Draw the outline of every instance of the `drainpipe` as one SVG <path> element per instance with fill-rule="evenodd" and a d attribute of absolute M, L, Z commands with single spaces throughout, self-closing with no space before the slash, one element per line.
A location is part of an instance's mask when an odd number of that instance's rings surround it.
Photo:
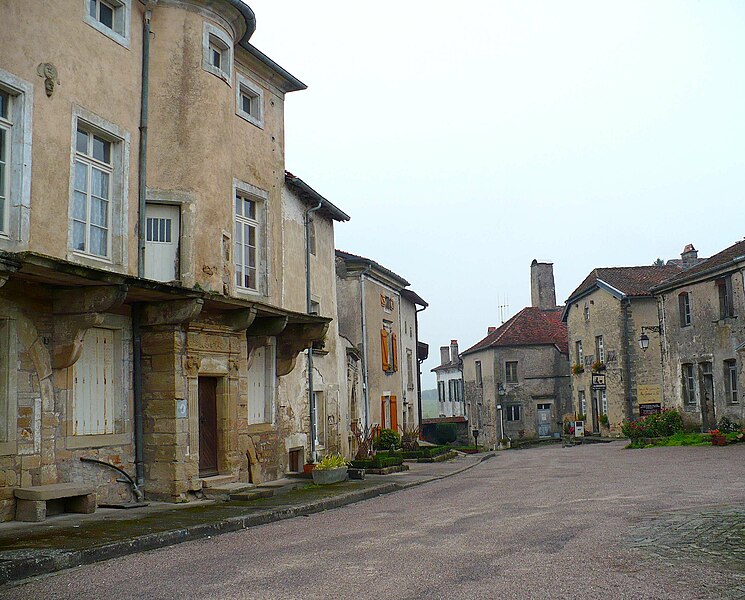
<path fill-rule="evenodd" d="M 419 360 L 418 353 L 419 334 L 418 327 L 418 314 L 427 308 L 426 306 L 419 309 L 415 309 L 415 340 L 416 346 L 415 351 L 417 354 L 417 393 L 418 415 L 418 426 L 421 436 L 422 426 L 422 407 L 421 384 L 421 369 L 422 361 Z"/>
<path fill-rule="evenodd" d="M 139 169 L 138 180 L 139 186 L 138 225 L 138 277 L 145 277 L 146 211 L 146 171 L 147 149 L 148 107 L 150 38 L 150 22 L 152 14 L 151 4 L 148 2 L 144 13 L 143 30 L 141 86 L 141 104 L 139 152 L 138 165 Z"/>
<path fill-rule="evenodd" d="M 139 191 L 138 222 L 138 277 L 143 278 L 145 274 L 145 223 L 147 130 L 149 71 L 150 35 L 150 23 L 152 12 L 148 1 L 145 11 L 143 25 L 142 63 L 141 86 L 141 107 L 138 175 Z M 136 489 L 142 490 L 144 485 L 143 432 L 142 372 L 141 349 L 140 306 L 136 304 L 132 308 L 133 360 L 134 443 L 135 447 L 135 465 Z"/>
<path fill-rule="evenodd" d="M 629 335 L 631 302 L 629 298 L 622 299 L 623 321 L 623 340 L 625 351 L 625 377 L 626 413 L 626 417 L 630 420 L 634 419 L 632 401 L 632 384 L 631 380 L 632 368 L 631 361 L 632 357 L 631 355 L 632 349 L 630 344 L 632 343 L 630 333 Z"/>
<path fill-rule="evenodd" d="M 310 440 L 310 452 L 312 460 L 316 460 L 316 442 L 317 434 L 315 420 L 316 418 L 314 400 L 313 379 L 313 349 L 311 344 L 307 350 L 308 374 L 308 390 L 309 412 L 310 424 L 309 428 Z M 319 210 L 322 206 L 322 202 L 319 202 L 317 206 L 310 208 L 305 211 L 305 232 L 306 242 L 305 246 L 306 260 L 306 310 L 309 315 L 311 312 L 311 255 L 310 246 L 311 214 Z"/>
<path fill-rule="evenodd" d="M 365 429 L 369 428 L 369 404 L 368 381 L 368 353 L 367 330 L 365 304 L 365 288 L 364 281 L 367 274 L 372 269 L 370 264 L 360 273 L 360 293 L 361 313 L 362 329 L 363 351 L 363 390 L 365 417 Z"/>

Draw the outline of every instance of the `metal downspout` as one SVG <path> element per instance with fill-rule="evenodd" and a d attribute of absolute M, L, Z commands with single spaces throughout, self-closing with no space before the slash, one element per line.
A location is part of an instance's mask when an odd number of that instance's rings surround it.
<path fill-rule="evenodd" d="M 310 453 L 311 457 L 315 462 L 316 456 L 316 439 L 317 435 L 315 423 L 315 411 L 313 381 L 313 349 L 311 344 L 307 350 L 308 376 L 308 391 L 309 411 L 310 425 L 309 423 L 310 445 Z M 306 312 L 310 315 L 312 302 L 311 293 L 311 268 L 310 235 L 311 213 L 318 211 L 322 206 L 322 201 L 316 206 L 305 211 L 305 232 L 306 242 L 305 246 L 306 260 Z"/>
<path fill-rule="evenodd" d="M 150 22 L 152 11 L 148 2 L 145 11 L 143 25 L 142 65 L 141 86 L 141 108 L 138 174 L 139 194 L 138 219 L 138 277 L 143 278 L 145 274 L 145 224 L 147 129 L 149 73 L 150 33 Z M 134 418 L 135 468 L 137 487 L 141 490 L 144 484 L 143 437 L 142 369 L 141 349 L 140 308 L 136 303 L 132 308 L 133 360 L 133 386 Z"/>
<path fill-rule="evenodd" d="M 369 428 L 369 402 L 368 379 L 368 356 L 367 329 L 365 305 L 365 289 L 364 280 L 367 273 L 372 269 L 369 264 L 360 275 L 360 300 L 362 329 L 363 351 L 363 388 L 365 419 L 365 428 Z"/>
<path fill-rule="evenodd" d="M 622 301 L 624 323 L 623 332 L 623 341 L 626 355 L 625 360 L 625 372 L 626 380 L 625 384 L 626 404 L 626 416 L 630 421 L 633 417 L 631 378 L 632 367 L 631 364 L 631 351 L 629 330 L 630 322 L 630 316 L 631 300 L 625 297 Z"/>
<path fill-rule="evenodd" d="M 418 426 L 421 436 L 422 418 L 422 406 L 421 373 L 421 369 L 422 361 L 419 360 L 418 353 L 419 336 L 418 321 L 418 314 L 427 308 L 426 306 L 419 309 L 415 309 L 415 340 L 416 346 L 415 351 L 417 354 L 417 393 L 418 415 Z"/>

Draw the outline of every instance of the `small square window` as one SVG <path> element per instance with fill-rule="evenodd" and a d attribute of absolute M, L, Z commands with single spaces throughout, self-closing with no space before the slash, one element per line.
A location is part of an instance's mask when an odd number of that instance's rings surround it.
<path fill-rule="evenodd" d="M 236 114 L 242 118 L 261 128 L 264 128 L 263 90 L 258 84 L 250 80 L 239 72 L 236 76 Z"/>
<path fill-rule="evenodd" d="M 224 80 L 228 85 L 232 85 L 232 56 L 233 40 L 224 30 L 208 22 L 205 22 L 203 32 L 203 69 L 211 73 Z"/>
<path fill-rule="evenodd" d="M 507 405 L 506 408 L 506 413 L 505 417 L 508 422 L 521 421 L 521 405 Z"/>
<path fill-rule="evenodd" d="M 128 24 L 130 19 L 131 5 L 131 0 L 85 0 L 87 7 L 85 15 L 85 21 L 89 24 L 115 41 L 123 46 L 128 47 L 130 41 Z"/>

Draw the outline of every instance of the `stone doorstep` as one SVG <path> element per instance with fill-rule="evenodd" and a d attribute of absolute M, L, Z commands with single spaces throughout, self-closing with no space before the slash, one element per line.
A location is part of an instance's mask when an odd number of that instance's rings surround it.
<path fill-rule="evenodd" d="M 202 491 L 206 498 L 218 500 L 228 500 L 232 495 L 250 491 L 255 488 L 255 484 L 236 482 L 213 487 L 205 487 Z"/>
<path fill-rule="evenodd" d="M 219 488 L 229 484 L 236 483 L 236 477 L 232 475 L 217 475 L 213 476 L 205 477 L 200 478 L 202 483 L 202 488 Z"/>
<path fill-rule="evenodd" d="M 266 482 L 258 484 L 256 487 L 260 489 L 269 489 L 282 488 L 286 486 L 292 485 L 296 486 L 301 485 L 305 485 L 305 482 L 298 483 L 297 479 L 285 478 L 281 478 L 276 480 Z"/>
<path fill-rule="evenodd" d="M 241 501 L 250 501 L 274 496 L 274 491 L 270 489 L 258 489 L 254 488 L 254 489 L 230 494 L 230 500 Z"/>

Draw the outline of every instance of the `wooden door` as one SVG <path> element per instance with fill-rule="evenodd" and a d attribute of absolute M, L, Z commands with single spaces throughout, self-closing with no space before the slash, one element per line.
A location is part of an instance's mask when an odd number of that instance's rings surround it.
<path fill-rule="evenodd" d="M 146 209 L 146 237 L 145 260 L 145 272 L 148 279 L 168 282 L 178 280 L 178 261 L 180 212 L 178 206 L 152 204 L 148 203 Z"/>
<path fill-rule="evenodd" d="M 217 453 L 218 444 L 217 427 L 217 412 L 216 401 L 217 379 L 209 377 L 199 377 L 198 382 L 199 424 L 199 470 L 200 476 L 209 476 L 218 474 Z"/>

